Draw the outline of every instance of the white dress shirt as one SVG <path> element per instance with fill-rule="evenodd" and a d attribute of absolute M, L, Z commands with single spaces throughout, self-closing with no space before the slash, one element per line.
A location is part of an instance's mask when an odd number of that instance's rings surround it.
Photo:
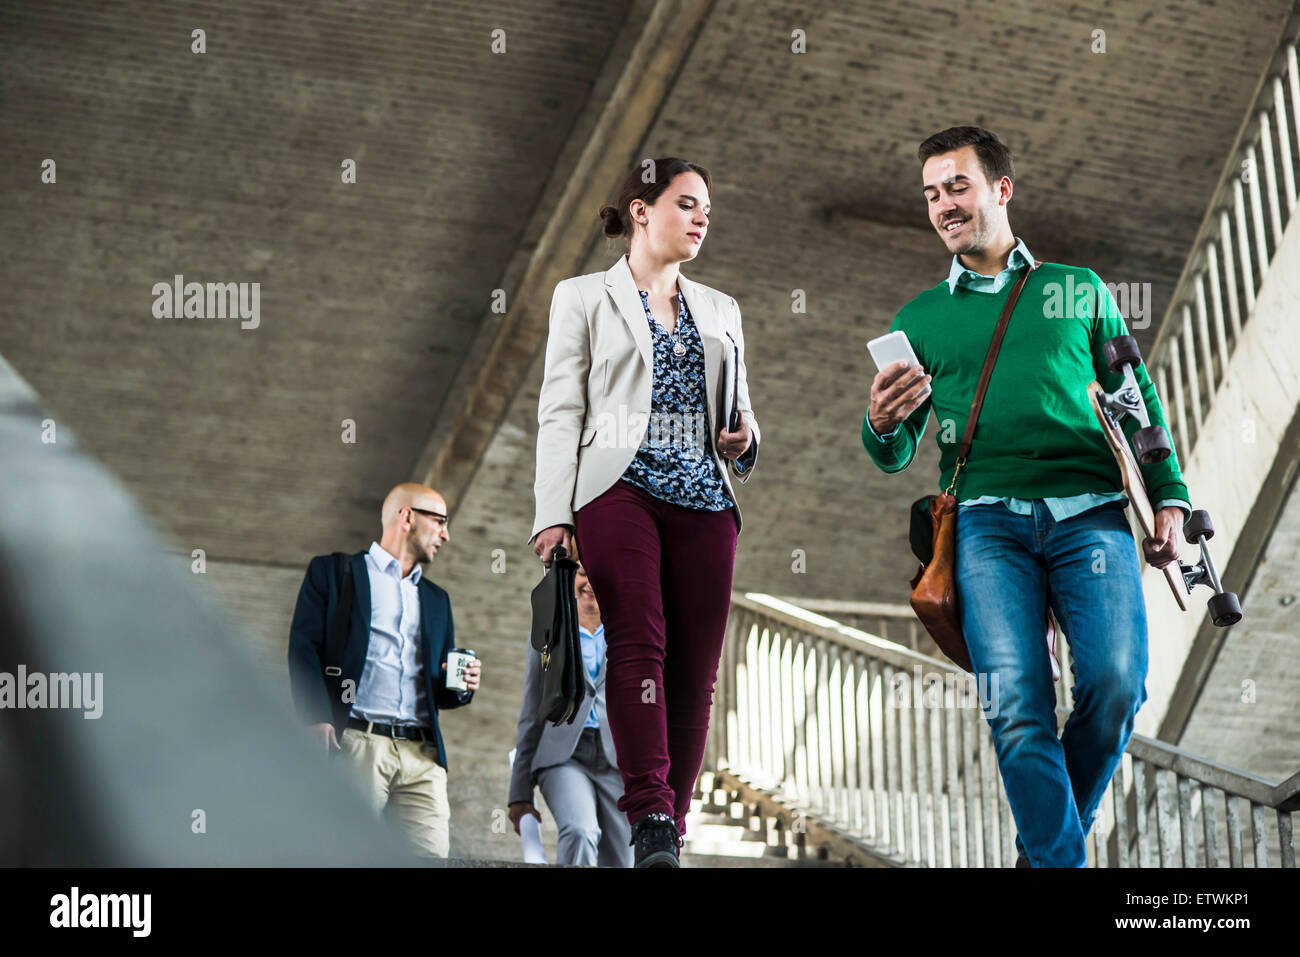
<path fill-rule="evenodd" d="M 422 568 L 417 563 L 405 578 L 401 577 L 400 562 L 376 542 L 372 542 L 366 558 L 371 600 L 370 635 L 365 664 L 353 704 L 352 715 L 365 720 L 391 724 L 433 727 L 422 673 L 422 662 L 419 582 Z"/>

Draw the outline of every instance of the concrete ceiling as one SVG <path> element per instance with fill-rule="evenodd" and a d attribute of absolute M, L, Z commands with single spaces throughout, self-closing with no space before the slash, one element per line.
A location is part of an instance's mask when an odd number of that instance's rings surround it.
<path fill-rule="evenodd" d="M 201 15 L 166 6 L 141 18 L 130 4 L 47 3 L 0 14 L 4 88 L 0 207 L 13 237 L 1 266 L 0 350 L 174 536 L 178 551 L 205 548 L 214 579 L 276 668 L 303 567 L 313 553 L 365 547 L 378 534 L 377 505 L 392 483 L 408 478 L 456 400 L 451 384 L 480 374 L 470 357 L 496 288 L 512 294 L 539 238 L 526 225 L 554 203 L 597 111 L 642 31 L 653 4 L 535 0 L 512 3 L 371 4 L 322 12 L 251 2 L 214 6 Z M 1090 266 L 1109 281 L 1151 283 L 1153 324 L 1159 322 L 1265 62 L 1292 7 L 1291 0 L 1038 3 L 1016 0 L 785 4 L 718 0 L 704 5 L 702 25 L 679 36 L 682 65 L 636 141 L 618 144 L 635 156 L 682 154 L 712 169 L 714 216 L 707 245 L 683 273 L 736 296 L 743 310 L 753 396 L 765 439 L 757 475 L 739 494 L 745 515 L 736 587 L 791 596 L 902 602 L 912 566 L 904 538 L 905 505 L 935 485 L 933 435 L 908 473 L 886 478 L 869 463 L 858 436 L 873 367 L 863 347 L 910 297 L 945 276 L 948 259 L 925 219 L 914 149 L 926 134 L 958 122 L 994 128 L 1017 154 L 1013 226 L 1039 258 Z M 473 724 L 512 729 L 534 560 L 528 547 L 540 357 L 501 384 L 501 413 L 454 509 L 453 538 L 432 573 L 453 595 L 462 642 L 496 657 L 500 685 L 481 694 Z M 179 273 L 195 281 L 261 282 L 261 327 L 244 331 L 232 320 L 155 320 L 151 287 Z M 467 747 L 494 748 L 481 779 L 495 781 L 508 744 L 481 736 L 457 713 Z M 589 211 L 590 250 L 577 272 L 608 268 L 622 251 L 597 238 L 595 209 Z M 43 158 L 58 161 L 58 185 L 39 184 Z M 340 162 L 356 159 L 357 183 L 340 183 Z M 194 27 L 207 30 L 207 53 L 189 51 Z M 491 30 L 506 30 L 507 53 L 491 53 Z M 806 30 L 807 53 L 790 52 L 793 29 Z M 791 314 L 793 290 L 806 291 L 808 313 Z M 342 419 L 356 421 L 356 444 L 341 441 Z M 806 573 L 791 572 L 792 549 L 806 552 Z M 504 574 L 490 572 L 497 548 L 508 559 Z M 1105 30 L 1105 53 L 1092 52 L 1095 30 Z"/>
<path fill-rule="evenodd" d="M 170 7 L 138 19 L 134 4 L 45 4 L 7 12 L 1 41 L 5 74 L 4 211 L 14 242 L 4 262 L 6 301 L 0 348 L 89 446 L 185 541 L 234 561 L 298 563 L 300 557 L 369 535 L 377 499 L 408 470 L 501 280 L 501 273 L 626 10 L 595 1 L 499 7 L 468 2 L 317 12 L 272 3 L 213 7 L 205 16 Z M 245 331 L 232 321 L 155 319 L 151 287 L 178 274 L 199 282 L 261 282 L 261 325 Z M 48 156 L 57 161 L 57 185 L 41 186 L 40 163 Z M 507 54 L 491 53 L 491 30 L 506 27 Z M 189 51 L 194 27 L 207 30 L 207 53 Z M 340 182 L 345 158 L 357 163 L 356 184 Z M 356 422 L 356 444 L 342 442 L 343 419 Z"/>

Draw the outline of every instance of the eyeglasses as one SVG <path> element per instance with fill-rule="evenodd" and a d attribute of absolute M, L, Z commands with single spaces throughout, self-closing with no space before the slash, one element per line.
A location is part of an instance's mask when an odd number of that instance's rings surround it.
<path fill-rule="evenodd" d="M 444 529 L 448 528 L 449 524 L 448 517 L 444 514 L 428 510 L 421 509 L 410 506 L 411 510 L 430 517 L 434 519 L 435 523 L 439 528 Z"/>

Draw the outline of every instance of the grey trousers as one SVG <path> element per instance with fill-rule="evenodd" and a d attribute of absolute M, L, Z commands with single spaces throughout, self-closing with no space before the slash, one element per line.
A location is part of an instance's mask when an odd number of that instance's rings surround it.
<path fill-rule="evenodd" d="M 630 839 L 630 825 L 625 814 L 616 808 L 623 791 L 622 775 L 607 760 L 600 745 L 598 729 L 585 728 L 571 757 L 564 763 L 538 771 L 538 785 L 555 820 L 559 831 L 556 864 L 632 867 L 634 857 Z"/>

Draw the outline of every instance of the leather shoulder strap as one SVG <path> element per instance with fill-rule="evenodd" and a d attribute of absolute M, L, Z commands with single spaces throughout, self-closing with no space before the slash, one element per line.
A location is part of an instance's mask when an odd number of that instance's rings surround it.
<path fill-rule="evenodd" d="M 1010 319 L 1016 304 L 1030 274 L 1042 264 L 1036 260 L 1030 269 L 1026 269 L 1012 290 L 1005 304 L 986 357 L 964 434 L 958 450 L 958 461 L 964 460 L 968 457 L 974 432 L 994 366 Z"/>

